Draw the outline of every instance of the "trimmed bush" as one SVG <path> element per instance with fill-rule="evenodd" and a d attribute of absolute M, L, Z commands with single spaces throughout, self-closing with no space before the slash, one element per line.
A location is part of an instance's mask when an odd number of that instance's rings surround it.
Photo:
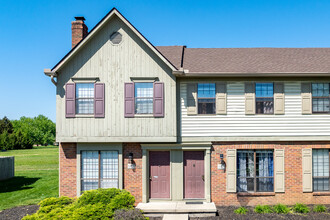
<path fill-rule="evenodd" d="M 116 210 L 114 216 L 114 220 L 142 220 L 149 219 L 144 217 L 141 210 L 137 209 L 133 209 L 129 210 L 125 209 L 119 209 L 121 210 Z"/>
<path fill-rule="evenodd" d="M 133 206 L 135 202 L 135 198 L 127 191 L 126 190 L 122 190 L 122 192 L 114 197 L 111 201 L 109 205 L 110 209 L 114 211 L 117 210 L 126 208 L 127 209 L 133 209 Z"/>
<path fill-rule="evenodd" d="M 269 213 L 273 213 L 274 212 L 270 206 L 266 205 L 257 205 L 254 210 L 254 212 L 261 214 Z"/>
<path fill-rule="evenodd" d="M 92 190 L 84 192 L 82 196 L 78 200 L 67 197 L 53 198 L 49 198 L 44 200 L 39 203 L 40 207 L 37 213 L 23 218 L 25 220 L 32 220 L 61 219 L 77 220 L 84 219 L 112 219 L 116 210 L 124 209 L 128 211 L 134 209 L 135 198 L 127 191 L 113 188 L 111 189 L 102 189 Z M 127 215 L 130 216 L 135 213 L 128 212 Z"/>
<path fill-rule="evenodd" d="M 299 213 L 309 213 L 310 210 L 309 209 L 306 205 L 300 203 L 296 203 L 296 204 L 293 208 L 294 212 Z"/>
<path fill-rule="evenodd" d="M 326 212 L 327 210 L 327 208 L 323 205 L 318 205 L 314 206 L 313 212 L 314 211 L 315 212 L 321 213 L 322 212 Z"/>
<path fill-rule="evenodd" d="M 101 189 L 85 191 L 79 198 L 79 199 L 77 202 L 77 206 L 79 207 L 90 204 L 92 205 L 94 204 L 101 203 L 105 205 L 108 205 L 114 197 L 122 193 L 123 191 L 119 189 L 113 188 L 109 188 L 111 189 Z"/>
<path fill-rule="evenodd" d="M 290 210 L 286 205 L 280 204 L 278 204 L 273 207 L 273 208 L 275 212 L 275 213 L 280 214 L 287 214 L 291 211 Z"/>
<path fill-rule="evenodd" d="M 249 210 L 244 207 L 241 207 L 233 211 L 237 214 L 246 214 L 248 211 Z"/>

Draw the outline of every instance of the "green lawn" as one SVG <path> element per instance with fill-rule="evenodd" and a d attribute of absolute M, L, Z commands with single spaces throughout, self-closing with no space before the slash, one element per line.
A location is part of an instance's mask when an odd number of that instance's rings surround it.
<path fill-rule="evenodd" d="M 25 150 L 13 150 L 5 152 L 0 152 L 0 156 L 15 156 L 15 177 L 11 179 L 3 181 L 0 181 L 0 210 L 23 205 L 36 204 L 45 198 L 52 197 L 58 197 L 58 147 L 52 146 L 48 146 L 46 147 L 34 147 L 33 149 Z"/>

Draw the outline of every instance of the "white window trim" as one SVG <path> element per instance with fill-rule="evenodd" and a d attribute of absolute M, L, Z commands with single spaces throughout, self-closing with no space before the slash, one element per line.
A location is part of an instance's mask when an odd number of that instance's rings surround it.
<path fill-rule="evenodd" d="M 81 194 L 81 183 L 80 179 L 81 173 L 81 151 L 92 150 L 96 151 L 97 150 L 103 151 L 107 150 L 112 151 L 110 150 L 118 151 L 118 170 L 119 174 L 118 175 L 118 185 L 119 189 L 123 189 L 123 150 L 122 145 L 121 143 L 115 144 L 107 144 L 91 143 L 93 144 L 87 143 L 77 143 L 77 153 L 76 151 L 77 156 L 76 161 L 77 159 L 77 171 L 76 175 L 77 183 L 77 196 L 78 198 Z"/>

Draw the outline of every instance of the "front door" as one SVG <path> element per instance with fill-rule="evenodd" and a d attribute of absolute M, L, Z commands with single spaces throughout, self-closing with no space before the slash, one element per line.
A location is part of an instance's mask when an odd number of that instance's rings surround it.
<path fill-rule="evenodd" d="M 191 199 L 204 198 L 204 152 L 202 151 L 184 151 L 184 182 L 185 180 L 184 187 L 184 198 L 187 199 Z"/>
<path fill-rule="evenodd" d="M 151 151 L 149 152 L 149 156 L 150 186 L 150 198 L 154 199 L 157 198 L 170 198 L 170 152 L 168 151 Z"/>

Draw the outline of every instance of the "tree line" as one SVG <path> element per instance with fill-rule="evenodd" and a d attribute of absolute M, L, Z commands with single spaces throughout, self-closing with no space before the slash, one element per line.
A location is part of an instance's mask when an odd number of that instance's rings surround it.
<path fill-rule="evenodd" d="M 31 149 L 35 145 L 49 145 L 54 143 L 55 141 L 56 128 L 55 123 L 43 115 L 38 116 L 33 118 L 22 117 L 18 120 L 10 120 L 6 117 L 0 120 L 0 150 L 21 149 Z"/>

